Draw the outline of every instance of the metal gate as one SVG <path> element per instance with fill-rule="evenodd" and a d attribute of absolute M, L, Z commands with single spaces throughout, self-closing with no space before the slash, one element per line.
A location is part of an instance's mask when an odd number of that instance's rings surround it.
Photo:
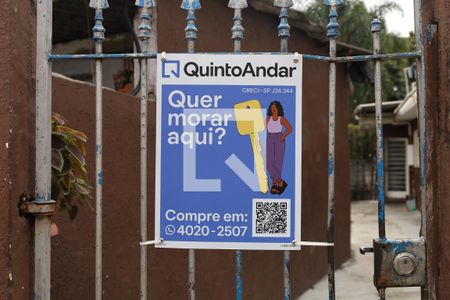
<path fill-rule="evenodd" d="M 328 255 L 328 291 L 329 299 L 335 299 L 334 230 L 335 184 L 335 128 L 336 106 L 336 63 L 374 61 L 376 112 L 378 212 L 379 237 L 373 240 L 373 247 L 361 247 L 361 253 L 374 252 L 375 270 L 374 283 L 379 292 L 380 299 L 385 299 L 385 288 L 397 286 L 422 286 L 422 299 L 427 299 L 425 267 L 425 240 L 426 226 L 425 211 L 427 200 L 425 188 L 425 180 L 427 172 L 426 159 L 426 139 L 427 135 L 425 107 L 424 40 L 422 17 L 423 0 L 414 0 L 415 10 L 416 52 L 382 54 L 380 41 L 381 23 L 377 18 L 370 23 L 373 36 L 373 55 L 337 57 L 336 50 L 339 28 L 337 6 L 343 4 L 344 0 L 324 0 L 324 4 L 329 7 L 329 22 L 327 28 L 327 36 L 329 40 L 329 56 L 303 54 L 304 59 L 319 61 L 329 64 L 329 132 L 328 155 L 328 203 L 327 242 L 302 242 L 308 246 L 326 246 Z M 103 183 L 102 160 L 102 60 L 107 59 L 136 59 L 140 60 L 141 92 L 141 154 L 140 159 L 141 197 L 141 265 L 140 270 L 141 278 L 140 299 L 147 299 L 147 246 L 156 242 L 147 240 L 147 148 L 148 61 L 156 58 L 156 53 L 149 53 L 152 11 L 156 8 L 156 0 L 136 0 L 140 15 L 139 36 L 142 53 L 102 54 L 102 44 L 105 39 L 105 29 L 103 25 L 103 10 L 108 8 L 108 0 L 91 0 L 89 6 L 95 10 L 95 25 L 92 30 L 95 43 L 95 54 L 83 55 L 52 55 L 52 1 L 37 1 L 36 128 L 36 174 L 35 245 L 35 299 L 50 299 L 50 218 L 41 212 L 51 213 L 54 203 L 51 199 L 51 80 L 52 60 L 95 60 L 96 110 L 96 223 L 95 262 L 96 300 L 102 299 L 102 187 Z M 414 240 L 396 240 L 388 239 L 385 230 L 384 173 L 381 84 L 381 64 L 383 60 L 397 59 L 416 58 L 418 67 L 418 101 L 420 140 L 421 196 L 421 230 L 418 238 Z M 197 34 L 195 11 L 201 8 L 200 0 L 182 0 L 181 8 L 187 11 L 187 25 L 185 29 L 188 53 L 194 53 Z M 288 53 L 288 43 L 290 35 L 290 27 L 288 23 L 288 10 L 293 4 L 293 0 L 275 0 L 273 5 L 280 9 L 278 32 L 281 53 Z M 241 43 L 244 33 L 242 10 L 247 7 L 247 0 L 229 0 L 228 8 L 234 9 L 234 24 L 231 30 L 235 53 L 241 53 Z M 290 251 L 285 251 L 282 260 L 284 275 L 284 299 L 291 299 Z M 195 299 L 195 250 L 189 250 L 189 299 Z M 236 254 L 236 299 L 242 299 L 242 252 L 238 250 Z"/>

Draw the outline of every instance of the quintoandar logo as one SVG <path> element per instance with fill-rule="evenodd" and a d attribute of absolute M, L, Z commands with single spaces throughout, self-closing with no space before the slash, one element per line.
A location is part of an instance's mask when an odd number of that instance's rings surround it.
<path fill-rule="evenodd" d="M 162 62 L 162 77 L 165 78 L 171 78 L 175 77 L 176 78 L 180 78 L 180 61 L 176 60 L 168 60 Z"/>

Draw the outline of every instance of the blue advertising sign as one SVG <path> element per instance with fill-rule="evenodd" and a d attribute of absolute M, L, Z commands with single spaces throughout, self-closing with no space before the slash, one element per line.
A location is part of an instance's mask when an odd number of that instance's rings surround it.
<path fill-rule="evenodd" d="M 300 250 L 301 183 L 302 113 L 302 58 L 294 55 L 174 54 L 158 55 L 156 179 L 156 206 L 155 239 L 163 241 L 156 247 L 167 248 L 289 250 Z"/>

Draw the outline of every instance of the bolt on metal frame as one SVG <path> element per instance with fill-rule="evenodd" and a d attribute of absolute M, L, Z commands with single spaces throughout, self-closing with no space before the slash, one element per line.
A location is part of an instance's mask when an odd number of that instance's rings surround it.
<path fill-rule="evenodd" d="M 140 183 L 141 223 L 141 232 L 140 299 L 147 299 L 147 250 L 145 246 L 154 242 L 143 244 L 147 239 L 147 154 L 148 82 L 147 59 L 156 59 L 156 53 L 149 53 L 148 49 L 151 29 L 150 24 L 151 17 L 150 10 L 155 8 L 156 4 L 155 0 L 136 0 L 135 4 L 139 7 L 140 20 L 139 31 L 142 53 L 102 54 L 102 44 L 105 38 L 102 11 L 108 7 L 108 0 L 91 0 L 89 6 L 95 10 L 93 37 L 95 44 L 95 54 L 67 54 L 55 55 L 51 53 L 52 45 L 52 1 L 37 1 L 37 19 L 36 120 L 36 203 L 52 203 L 50 194 L 51 162 L 51 61 L 56 60 L 95 60 L 96 112 L 96 237 L 95 290 L 96 300 L 102 299 L 102 192 L 103 182 L 102 159 L 102 60 L 107 59 L 139 59 L 141 63 L 141 157 Z M 328 262 L 328 299 L 335 299 L 334 238 L 335 168 L 336 63 L 375 61 L 375 88 L 377 135 L 377 158 L 379 238 L 385 239 L 384 191 L 383 142 L 381 101 L 381 61 L 391 59 L 416 58 L 418 67 L 418 101 L 420 138 L 421 198 L 421 227 L 420 236 L 426 241 L 426 217 L 425 212 L 427 203 L 426 186 L 427 167 L 425 94 L 424 55 L 424 37 L 422 19 L 423 0 L 414 0 L 415 10 L 416 52 L 380 54 L 380 39 L 381 23 L 377 18 L 371 23 L 374 41 L 374 54 L 342 57 L 337 57 L 336 50 L 339 29 L 337 8 L 344 0 L 324 0 L 324 4 L 330 7 L 327 35 L 329 39 L 329 56 L 303 54 L 304 59 L 329 63 L 329 117 L 327 242 L 299 242 L 306 246 L 327 246 Z M 40 216 L 35 218 L 35 299 L 50 300 L 50 217 Z M 197 34 L 195 11 L 201 8 L 200 0 L 182 0 L 181 8 L 187 11 L 187 25 L 185 29 L 188 53 L 194 53 Z M 247 0 L 229 0 L 228 7 L 234 9 L 232 36 L 235 54 L 241 53 L 241 43 L 244 31 L 242 24 L 242 10 L 248 6 Z M 287 54 L 289 37 L 288 10 L 293 4 L 293 0 L 275 0 L 273 5 L 280 8 L 278 32 L 281 53 Z M 195 252 L 192 248 L 188 254 L 188 298 L 195 300 Z M 290 251 L 284 251 L 283 260 L 283 275 L 284 299 L 289 300 L 291 296 L 290 265 Z M 243 299 L 242 267 L 243 253 L 238 249 L 235 254 L 236 274 L 236 299 Z M 425 285 L 422 289 L 422 299 L 427 299 L 427 290 Z M 384 290 L 379 290 L 380 299 L 384 299 Z"/>

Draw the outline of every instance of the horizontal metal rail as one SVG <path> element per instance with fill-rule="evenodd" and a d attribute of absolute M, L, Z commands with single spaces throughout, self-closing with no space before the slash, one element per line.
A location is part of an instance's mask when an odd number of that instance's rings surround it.
<path fill-rule="evenodd" d="M 376 60 L 392 60 L 414 58 L 419 58 L 423 55 L 419 52 L 405 52 L 403 53 L 392 53 L 386 54 L 366 55 L 346 56 L 333 58 L 328 56 L 324 56 L 307 54 L 303 54 L 303 59 L 308 60 L 340 63 L 355 62 L 360 62 Z M 107 59 L 156 59 L 158 53 L 125 53 L 123 54 L 51 54 L 47 57 L 50 61 L 59 60 L 84 60 Z M 267 54 L 267 52 L 250 52 L 246 53 L 235 53 L 236 55 L 247 54 Z M 275 55 L 284 55 L 288 54 L 291 55 L 295 53 L 269 53 Z M 207 53 L 210 54 L 225 54 L 219 52 Z M 228 54 L 234 54 L 232 53 L 225 53 Z"/>

